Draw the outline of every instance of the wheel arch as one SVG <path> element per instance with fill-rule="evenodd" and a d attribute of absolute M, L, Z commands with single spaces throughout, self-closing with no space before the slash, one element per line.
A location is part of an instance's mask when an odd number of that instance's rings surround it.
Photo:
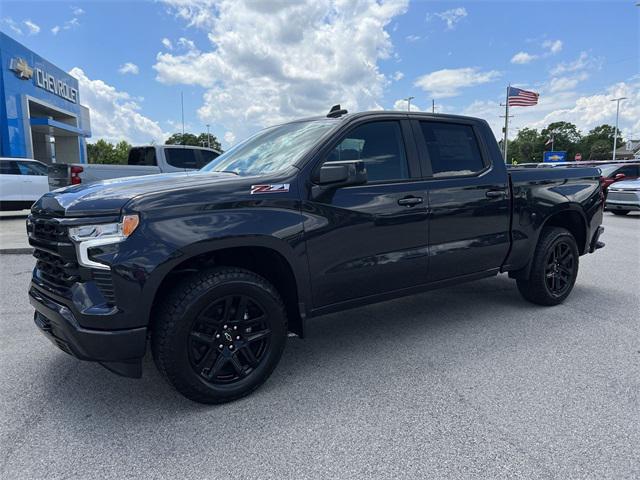
<path fill-rule="evenodd" d="M 242 241 L 222 241 L 207 245 L 200 245 L 189 249 L 189 255 L 181 255 L 164 268 L 160 278 L 154 285 L 149 315 L 149 327 L 153 329 L 154 310 L 160 301 L 171 289 L 175 285 L 187 276 L 209 267 L 222 266 L 245 268 L 261 276 L 274 285 L 282 298 L 287 312 L 289 330 L 302 338 L 304 334 L 305 305 L 308 297 L 308 285 L 307 276 L 303 266 L 297 263 L 290 247 L 277 239 L 259 239 L 255 238 Z"/>

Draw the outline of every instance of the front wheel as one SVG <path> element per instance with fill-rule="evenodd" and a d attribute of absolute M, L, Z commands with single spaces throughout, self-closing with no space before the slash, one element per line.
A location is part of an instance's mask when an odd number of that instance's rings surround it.
<path fill-rule="evenodd" d="M 282 354 L 287 336 L 287 323 L 284 305 L 275 288 L 263 278 L 247 270 L 236 268 L 216 268 L 188 278 L 176 288 L 160 309 L 160 314 L 153 326 L 151 344 L 154 360 L 159 370 L 172 386 L 189 399 L 202 403 L 222 403 L 234 400 L 248 394 L 265 382 L 276 366 Z"/>
<path fill-rule="evenodd" d="M 547 306 L 560 304 L 569 296 L 577 279 L 579 260 L 579 251 L 574 237 L 567 229 L 555 227 L 546 227 L 541 233 L 539 241 L 535 251 L 529 279 L 517 279 L 518 290 L 524 298 L 533 303 Z"/>

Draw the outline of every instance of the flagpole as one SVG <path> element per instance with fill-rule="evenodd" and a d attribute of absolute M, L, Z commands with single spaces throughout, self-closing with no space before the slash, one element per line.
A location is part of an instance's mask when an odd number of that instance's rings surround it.
<path fill-rule="evenodd" d="M 504 140 L 503 150 L 504 160 L 505 163 L 508 163 L 508 130 L 509 108 L 509 93 L 510 83 L 506 91 L 505 114 Z"/>

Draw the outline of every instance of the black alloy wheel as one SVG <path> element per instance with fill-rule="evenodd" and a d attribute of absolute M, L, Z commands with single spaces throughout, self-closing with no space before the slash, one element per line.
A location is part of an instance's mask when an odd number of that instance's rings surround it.
<path fill-rule="evenodd" d="M 572 281 L 574 273 L 575 256 L 574 258 L 573 250 L 567 241 L 558 241 L 548 253 L 547 258 L 545 272 L 545 281 L 547 288 L 552 295 L 558 297 L 562 296 L 572 285 Z"/>
<path fill-rule="evenodd" d="M 545 227 L 541 233 L 532 259 L 528 278 L 520 278 L 516 280 L 519 292 L 525 299 L 535 304 L 551 306 L 562 303 L 570 294 L 577 278 L 579 263 L 579 250 L 574 236 L 566 229 L 559 227 Z"/>
<path fill-rule="evenodd" d="M 251 373 L 265 357 L 270 344 L 271 331 L 265 310 L 256 299 L 246 295 L 231 295 L 220 299 L 202 311 L 193 323 L 188 341 L 189 361 L 195 372 L 208 382 L 226 384 L 238 381 Z"/>
<path fill-rule="evenodd" d="M 265 382 L 280 360 L 287 338 L 287 318 L 283 301 L 274 286 L 262 277 L 248 270 L 234 267 L 216 267 L 186 278 L 174 287 L 160 307 L 151 328 L 151 345 L 155 364 L 166 380 L 183 395 L 197 402 L 211 404 L 228 402 L 249 394 Z"/>

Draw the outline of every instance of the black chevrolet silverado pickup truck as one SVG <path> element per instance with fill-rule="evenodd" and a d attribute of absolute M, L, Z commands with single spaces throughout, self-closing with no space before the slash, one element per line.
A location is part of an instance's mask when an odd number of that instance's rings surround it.
<path fill-rule="evenodd" d="M 567 298 L 577 278 L 579 257 L 601 247 L 603 196 L 596 168 L 507 169 L 487 122 L 460 116 L 380 111 L 350 114 L 335 107 L 327 116 L 291 122 L 263 130 L 212 161 L 200 171 L 119 179 L 84 186 L 78 185 L 47 193 L 33 207 L 26 226 L 36 261 L 29 293 L 38 328 L 59 348 L 80 359 L 96 361 L 118 374 L 139 378 L 148 342 L 160 372 L 180 393 L 198 402 L 221 403 L 246 395 L 264 382 L 278 363 L 289 333 L 303 337 L 306 320 L 323 314 L 507 272 L 526 300 L 542 305 L 556 305 Z"/>

